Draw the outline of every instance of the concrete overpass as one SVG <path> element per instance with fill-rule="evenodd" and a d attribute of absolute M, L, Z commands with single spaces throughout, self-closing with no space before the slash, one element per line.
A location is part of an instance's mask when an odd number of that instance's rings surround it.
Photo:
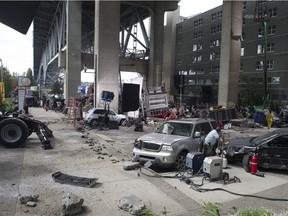
<path fill-rule="evenodd" d="M 106 90 L 113 91 L 116 96 L 110 107 L 118 111 L 119 79 L 118 75 L 120 70 L 138 71 L 145 75 L 147 86 L 159 86 L 165 83 L 166 89 L 173 85 L 173 78 L 175 65 L 175 47 L 172 42 L 175 41 L 175 26 L 177 19 L 170 14 L 169 26 L 166 26 L 166 31 L 170 36 L 170 44 L 164 47 L 165 51 L 165 57 L 163 61 L 164 12 L 169 11 L 175 11 L 178 6 L 178 0 L 166 1 L 51 1 L 29 2 L 5 2 L 0 4 L 13 9 L 3 17 L 13 17 L 12 13 L 20 15 L 28 7 L 30 14 L 25 23 L 19 23 L 20 18 L 9 24 L 20 32 L 25 33 L 25 26 L 34 18 L 34 73 L 40 85 L 46 85 L 57 80 L 61 71 L 64 75 L 64 93 L 66 99 L 79 96 L 76 89 L 80 83 L 80 72 L 85 64 L 90 68 L 95 69 L 95 87 L 96 93 L 94 98 L 95 106 L 99 105 L 102 91 Z M 224 1 L 223 15 L 225 24 L 222 28 L 222 38 L 225 37 L 226 43 L 222 43 L 221 52 L 221 69 L 219 83 L 219 98 L 222 105 L 237 103 L 238 95 L 228 91 L 238 81 L 237 75 L 238 56 L 237 52 L 240 53 L 241 41 L 234 39 L 236 35 L 238 39 L 241 32 L 240 20 L 242 20 L 240 9 L 242 2 Z M 151 16 L 150 29 L 149 35 L 142 20 Z M 129 51 L 128 46 L 129 38 L 133 38 L 133 49 Z M 143 34 L 144 42 L 137 38 L 139 28 Z"/>
<path fill-rule="evenodd" d="M 64 93 L 66 101 L 71 97 L 78 97 L 77 88 L 80 84 L 80 73 L 83 69 L 84 63 L 88 68 L 95 69 L 95 87 L 96 93 L 94 98 L 95 106 L 100 105 L 101 91 L 112 91 L 116 96 L 110 106 L 118 111 L 119 79 L 119 71 L 124 70 L 141 72 L 144 76 L 148 86 L 160 86 L 162 82 L 164 14 L 167 11 L 172 11 L 178 9 L 178 1 L 84 1 L 57 1 L 52 2 L 40 2 L 39 6 L 34 19 L 34 71 L 38 78 L 39 84 L 46 85 L 58 79 L 60 72 L 64 73 Z M 151 16 L 150 29 L 150 36 L 143 20 Z M 128 43 L 129 39 L 133 41 L 133 50 L 128 49 Z M 143 40 L 138 39 L 139 29 L 142 32 Z"/>

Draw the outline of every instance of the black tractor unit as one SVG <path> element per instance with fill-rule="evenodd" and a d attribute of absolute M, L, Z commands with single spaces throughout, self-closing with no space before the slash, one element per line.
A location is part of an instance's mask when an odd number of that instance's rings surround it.
<path fill-rule="evenodd" d="M 48 128 L 48 124 L 31 118 L 23 114 L 13 113 L 13 118 L 7 113 L 0 116 L 0 144 L 8 148 L 14 148 L 18 147 L 23 144 L 30 135 L 35 132 L 39 138 L 41 142 L 43 149 L 51 149 L 50 139 L 49 138 L 53 137 L 53 132 Z"/>

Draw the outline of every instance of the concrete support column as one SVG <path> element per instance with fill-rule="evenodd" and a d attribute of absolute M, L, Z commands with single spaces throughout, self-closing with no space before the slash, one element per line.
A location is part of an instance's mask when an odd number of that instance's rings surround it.
<path fill-rule="evenodd" d="M 176 10 L 171 12 L 166 12 L 167 16 L 165 29 L 164 34 L 164 38 L 163 59 L 163 69 L 162 80 L 165 85 L 165 86 L 166 91 L 171 99 L 172 96 L 171 91 L 174 87 L 174 81 L 173 83 L 175 71 L 175 58 L 176 50 L 175 52 L 176 42 L 176 25 L 179 21 L 180 17 L 180 7 Z"/>
<path fill-rule="evenodd" d="M 151 25 L 150 46 L 150 61 L 149 65 L 148 82 L 147 82 L 149 87 L 161 86 L 162 84 L 163 59 L 163 40 L 164 22 L 165 2 L 155 2 L 154 5 L 155 6 L 153 11 L 151 15 Z"/>
<path fill-rule="evenodd" d="M 223 1 L 222 29 L 221 40 L 221 52 L 220 67 L 219 84 L 218 101 L 218 105 L 222 105 L 228 107 L 230 107 L 238 103 L 239 81 L 240 62 L 241 42 L 242 31 L 243 3 L 242 1 Z"/>
<path fill-rule="evenodd" d="M 78 87 L 81 83 L 81 72 L 82 68 L 81 61 L 81 36 L 82 14 L 82 1 L 67 1 L 67 17 L 66 42 L 67 46 L 66 55 L 66 66 L 64 78 L 65 82 L 64 83 L 64 97 L 66 100 L 66 105 L 68 105 L 70 97 L 78 97 L 79 95 L 78 91 Z"/>
<path fill-rule="evenodd" d="M 96 0 L 95 3 L 95 52 L 94 60 L 95 76 L 95 83 L 94 87 L 95 91 L 94 98 L 94 106 L 99 106 L 103 107 L 102 101 L 100 100 L 102 91 L 109 91 L 114 92 L 115 97 L 113 101 L 109 106 L 116 111 L 118 111 L 119 103 L 118 99 L 119 93 L 119 41 L 120 19 L 120 1 L 104 1 Z"/>

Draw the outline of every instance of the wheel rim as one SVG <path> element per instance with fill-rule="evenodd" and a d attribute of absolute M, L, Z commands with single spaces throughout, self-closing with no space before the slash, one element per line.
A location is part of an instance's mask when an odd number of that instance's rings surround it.
<path fill-rule="evenodd" d="M 1 131 L 1 135 L 2 139 L 6 142 L 15 142 L 19 140 L 21 138 L 22 132 L 20 127 L 14 124 L 9 124 L 5 126 L 4 126 Z"/>
<path fill-rule="evenodd" d="M 181 170 L 185 169 L 186 165 L 186 156 L 182 154 L 178 156 L 175 162 L 175 166 L 176 170 Z"/>
<path fill-rule="evenodd" d="M 91 126 L 94 127 L 96 127 L 98 124 L 96 120 L 92 120 L 91 122 Z"/>

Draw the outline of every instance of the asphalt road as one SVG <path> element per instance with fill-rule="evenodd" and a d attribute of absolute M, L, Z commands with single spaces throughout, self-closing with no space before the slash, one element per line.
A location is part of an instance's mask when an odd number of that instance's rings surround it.
<path fill-rule="evenodd" d="M 144 132 L 135 132 L 133 127 L 122 127 L 118 130 L 99 131 L 98 129 L 78 131 L 72 122 L 67 120 L 63 114 L 44 110 L 40 108 L 31 108 L 29 112 L 38 120 L 50 122 L 49 126 L 53 131 L 55 137 L 52 141 L 53 149 L 47 150 L 42 150 L 38 137 L 33 133 L 22 148 L 8 149 L 0 146 L 0 216 L 61 215 L 61 209 L 62 197 L 65 192 L 72 192 L 84 199 L 84 211 L 79 215 L 106 215 L 125 216 L 130 214 L 118 208 L 118 202 L 124 196 L 132 194 L 138 196 L 156 215 L 164 215 L 163 210 L 167 211 L 167 215 L 175 216 L 202 215 L 203 211 L 203 205 L 208 202 L 216 202 L 221 204 L 220 209 L 221 216 L 233 213 L 237 210 L 246 208 L 265 207 L 279 213 L 283 211 L 288 211 L 288 201 L 279 201 L 279 199 L 287 199 L 288 189 L 288 173 L 264 170 L 265 177 L 263 178 L 246 173 L 242 167 L 230 165 L 225 170 L 231 178 L 235 176 L 242 181 L 225 185 L 221 182 L 204 180 L 202 188 L 212 190 L 207 192 L 200 192 L 196 191 L 183 181 L 178 178 L 174 178 L 176 173 L 170 170 L 160 170 L 155 171 L 146 169 L 127 171 L 123 170 L 123 161 L 131 159 L 134 139 L 145 133 L 154 131 L 156 126 L 145 126 Z M 96 187 L 90 188 L 56 183 L 51 176 L 58 171 L 77 176 L 93 178 L 98 178 L 98 183 Z M 226 130 L 227 138 L 242 137 L 265 133 L 265 129 L 250 129 L 246 131 L 240 130 Z M 28 207 L 19 203 L 18 199 L 20 195 L 31 195 L 38 194 L 39 200 L 36 207 Z M 191 180 L 196 184 L 202 184 L 203 177 L 195 177 Z M 220 188 L 217 192 L 214 188 Z M 101 148 L 101 153 L 97 150 Z M 94 142 L 86 142 L 90 140 Z"/>

